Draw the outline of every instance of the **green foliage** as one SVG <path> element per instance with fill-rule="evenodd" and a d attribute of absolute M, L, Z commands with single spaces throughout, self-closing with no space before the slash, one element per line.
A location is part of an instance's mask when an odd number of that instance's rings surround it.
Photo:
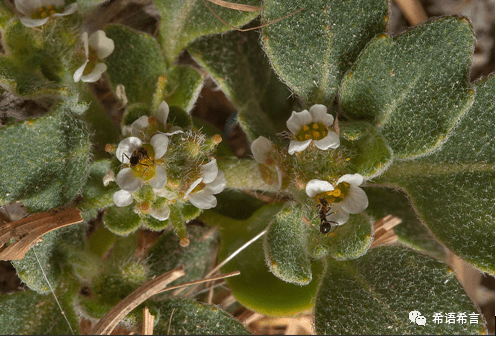
<path fill-rule="evenodd" d="M 353 261 L 342 261 L 328 260 L 326 272 L 316 297 L 315 312 L 315 326 L 318 334 L 327 335 L 362 335 L 459 334 L 482 334 L 486 332 L 482 320 L 479 316 L 478 324 L 462 323 L 446 324 L 444 318 L 444 314 L 465 312 L 468 320 L 469 314 L 478 312 L 451 270 L 445 265 L 426 256 L 404 248 L 388 247 L 379 247 L 368 252 L 365 256 Z M 419 311 L 426 319 L 426 326 L 421 326 L 409 321 L 410 311 Z M 434 313 L 441 313 L 443 322 L 439 325 L 433 322 Z"/>
<path fill-rule="evenodd" d="M 313 297 L 317 289 L 318 280 L 313 280 L 307 285 L 302 287 L 280 280 L 267 270 L 264 253 L 262 240 L 258 239 L 220 269 L 224 273 L 238 270 L 243 274 L 226 279 L 236 300 L 248 308 L 263 314 L 273 316 L 291 316 L 311 308 L 313 304 Z M 266 228 L 283 206 L 279 204 L 274 205 L 265 205 L 254 212 L 248 219 L 238 220 L 232 219 L 207 210 L 203 212 L 200 218 L 210 225 L 220 225 L 221 241 L 219 252 L 219 262 L 226 258 Z M 315 277 L 319 277 L 323 266 L 318 262 L 313 262 L 311 271 Z M 237 201 L 231 200 L 232 205 L 244 205 L 244 200 Z"/>
<path fill-rule="evenodd" d="M 78 334 L 78 318 L 73 308 L 78 288 L 77 282 L 69 276 L 65 281 L 61 283 L 54 293 L 57 297 L 62 309 L 62 312 L 53 295 L 41 295 L 29 290 L 8 295 L 0 295 L 0 334 L 5 335 L 45 335 Z M 69 326 L 62 313 L 63 311 L 71 325 Z"/>
<path fill-rule="evenodd" d="M 109 207 L 106 212 L 104 216 L 104 223 L 107 228 L 114 233 L 118 235 L 127 235 L 135 231 L 141 226 L 142 220 L 140 216 L 134 212 L 132 205 L 124 207 L 118 207 L 114 205 Z"/>
<path fill-rule="evenodd" d="M 380 187 L 366 187 L 364 189 L 369 200 L 369 205 L 366 212 L 373 217 L 375 221 L 379 220 L 387 215 L 391 215 L 399 217 L 403 222 L 394 227 L 394 232 L 398 237 L 398 241 L 407 246 L 441 260 L 446 258 L 446 253 L 444 247 L 437 242 L 432 236 L 429 231 L 420 221 L 405 193 L 390 188 Z"/>
<path fill-rule="evenodd" d="M 349 117 L 371 120 L 381 126 L 379 130 L 392 148 L 397 158 L 412 158 L 431 151 L 443 143 L 451 129 L 472 103 L 473 93 L 467 80 L 474 40 L 472 28 L 467 19 L 458 17 L 445 17 L 422 24 L 394 38 L 384 34 L 377 37 L 368 45 L 352 68 L 345 77 L 342 86 L 340 102 L 345 114 Z"/>
<path fill-rule="evenodd" d="M 271 91 L 273 72 L 258 42 L 260 36 L 255 32 L 238 32 L 234 31 L 229 33 L 204 37 L 196 41 L 187 48 L 190 53 L 200 65 L 206 69 L 215 81 L 238 108 L 238 121 L 251 141 L 262 135 L 267 137 L 275 135 L 275 130 L 272 122 L 262 107 L 262 101 L 266 93 Z"/>
<path fill-rule="evenodd" d="M 284 281 L 302 286 L 309 284 L 312 279 L 311 265 L 309 256 L 305 251 L 305 245 L 306 241 L 302 211 L 295 206 L 287 206 L 278 213 L 273 221 L 270 225 L 264 239 L 264 248 L 267 265 L 272 273 L 277 277 Z"/>
<path fill-rule="evenodd" d="M 154 329 L 154 334 L 159 335 L 213 335 L 217 336 L 224 335 L 251 335 L 243 326 L 243 325 L 234 319 L 227 313 L 216 306 L 199 303 L 193 300 L 175 298 L 177 299 L 170 299 L 160 304 L 159 309 L 161 317 Z"/>
<path fill-rule="evenodd" d="M 447 141 L 438 149 L 430 155 L 413 160 L 400 162 L 390 168 L 381 182 L 396 184 L 406 189 L 419 215 L 436 238 L 456 254 L 480 270 L 494 274 L 494 255 L 495 251 L 494 236 L 494 198 L 495 194 L 494 183 L 494 75 L 475 84 L 475 97 L 473 106 L 460 120 L 451 132 Z"/>
<path fill-rule="evenodd" d="M 191 111 L 198 97 L 203 85 L 203 78 L 199 71 L 191 67 L 179 65 L 173 67 L 166 72 L 167 79 L 165 93 L 166 91 L 166 96 L 165 100 L 169 106 L 176 106 L 187 112 Z"/>
<path fill-rule="evenodd" d="M 208 8 L 202 0 L 156 0 L 154 2 L 160 13 L 162 18 L 159 30 L 159 40 L 166 62 L 170 65 L 187 45 L 199 37 L 227 31 L 232 29 L 221 22 L 208 10 Z M 247 23 L 258 16 L 259 12 L 251 12 L 239 11 L 210 4 L 212 8 L 221 18 L 232 26 L 239 27 Z M 261 6 L 262 0 L 233 0 L 229 2 L 257 6 Z"/>
<path fill-rule="evenodd" d="M 42 211 L 57 207 L 67 203 L 80 192 L 88 174 L 88 164 L 90 153 L 90 146 L 89 135 L 84 122 L 74 115 L 74 110 L 70 103 L 60 103 L 51 113 L 41 118 L 15 123 L 0 130 L 0 151 L 3 156 L 0 165 L 0 204 L 6 204 L 12 201 L 21 200 L 30 211 Z"/>
<path fill-rule="evenodd" d="M 346 168 L 345 172 L 352 173 L 359 173 L 365 178 L 371 178 L 379 175 L 386 170 L 388 166 L 392 163 L 393 157 L 393 152 L 382 136 L 373 126 L 365 122 L 347 122 L 340 123 L 341 141 L 341 145 L 352 151 L 352 156 Z"/>
<path fill-rule="evenodd" d="M 158 77 L 165 73 L 165 63 L 158 44 L 155 39 L 147 34 L 141 33 L 125 26 L 114 24 L 106 26 L 105 31 L 108 37 L 114 41 L 115 49 L 105 60 L 107 67 L 107 72 L 114 88 L 119 84 L 125 85 L 126 95 L 130 103 L 142 102 L 150 105 L 156 88 Z"/>
<path fill-rule="evenodd" d="M 110 160 L 104 159 L 93 161 L 88 172 L 90 173 L 87 181 L 83 189 L 82 194 L 85 200 L 80 206 L 80 208 L 86 209 L 107 207 L 113 204 L 113 195 L 118 189 L 116 182 L 111 182 L 106 186 L 104 185 L 103 180 L 104 175 L 110 170 Z"/>
<path fill-rule="evenodd" d="M 155 243 L 149 250 L 147 260 L 147 265 L 150 269 L 150 274 L 157 276 L 174 269 L 183 264 L 186 275 L 174 281 L 174 285 L 186 282 L 189 282 L 203 278 L 214 261 L 218 244 L 218 236 L 214 229 L 208 230 L 208 229 L 192 225 L 188 227 L 190 243 L 187 248 L 180 246 L 179 239 L 172 230 L 165 232 Z"/>
<path fill-rule="evenodd" d="M 302 100 L 309 107 L 314 104 L 323 104 L 327 106 L 332 103 L 334 97 L 337 93 L 343 75 L 348 70 L 367 43 L 377 34 L 385 30 L 388 20 L 388 2 L 384 0 L 355 0 L 351 1 L 333 0 L 296 0 L 286 1 L 270 0 L 265 2 L 263 14 L 263 22 L 267 23 L 285 16 L 303 7 L 304 10 L 280 21 L 266 26 L 263 30 L 263 43 L 272 65 L 279 75 Z"/>

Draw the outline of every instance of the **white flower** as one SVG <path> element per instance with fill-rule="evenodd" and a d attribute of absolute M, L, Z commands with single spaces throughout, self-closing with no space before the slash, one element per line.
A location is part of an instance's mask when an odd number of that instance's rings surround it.
<path fill-rule="evenodd" d="M 113 199 L 116 206 L 121 207 L 127 206 L 133 203 L 134 199 L 131 192 L 124 190 L 119 190 L 113 194 Z M 158 209 L 150 208 L 147 213 L 158 220 L 163 221 L 168 219 L 170 214 L 170 208 L 166 205 L 165 205 Z"/>
<path fill-rule="evenodd" d="M 308 196 L 318 198 L 324 198 L 329 203 L 331 207 L 327 215 L 327 220 L 335 222 L 342 226 L 348 219 L 350 214 L 356 214 L 365 210 L 368 205 L 368 199 L 365 192 L 359 187 L 363 182 L 363 177 L 359 174 L 347 174 L 339 178 L 335 187 L 329 182 L 316 179 L 313 179 L 308 182 L 305 189 Z"/>
<path fill-rule="evenodd" d="M 149 116 L 142 116 L 133 122 L 130 129 L 132 136 L 139 137 L 142 131 L 144 131 L 149 125 Z M 165 127 L 167 126 L 167 121 L 169 113 L 169 108 L 168 104 L 164 101 L 162 101 L 158 108 L 156 117 L 159 122 Z M 165 133 L 161 133 L 168 136 L 184 132 L 178 127 L 175 126 L 170 129 L 170 132 Z"/>
<path fill-rule="evenodd" d="M 124 164 L 130 164 L 130 166 L 119 171 L 116 177 L 116 181 L 120 188 L 128 192 L 133 192 L 141 188 L 145 181 L 154 188 L 158 189 L 164 186 L 167 181 L 167 175 L 164 167 L 155 163 L 155 160 L 163 157 L 167 150 L 168 142 L 168 137 L 162 134 L 157 134 L 150 139 L 150 144 L 144 144 L 138 137 L 130 137 L 126 138 L 120 142 L 117 148 L 116 153 L 117 158 Z"/>
<path fill-rule="evenodd" d="M 274 165 L 277 175 L 278 182 L 277 183 L 277 189 L 280 190 L 282 186 L 282 172 L 278 165 L 273 164 L 275 163 L 273 155 L 274 147 L 272 142 L 266 138 L 262 136 L 260 136 L 252 142 L 251 147 L 252 152 L 256 162 L 270 167 L 270 166 Z"/>
<path fill-rule="evenodd" d="M 105 64 L 98 61 L 107 57 L 114 51 L 114 43 L 112 39 L 106 37 L 105 31 L 99 30 L 91 34 L 91 35 L 88 39 L 88 33 L 84 32 L 82 35 L 85 55 L 86 59 L 83 65 L 76 70 L 73 77 L 75 82 L 83 81 L 84 82 L 94 82 L 100 79 L 101 75 L 107 70 L 107 66 Z M 89 63 L 92 67 L 92 70 L 84 76 L 83 74 Z"/>
<path fill-rule="evenodd" d="M 201 166 L 201 175 L 203 176 L 198 179 L 190 186 L 185 195 L 184 198 L 188 198 L 191 203 L 198 208 L 203 209 L 209 209 L 214 207 L 217 205 L 217 201 L 214 195 L 223 191 L 226 186 L 226 181 L 224 177 L 224 173 L 218 169 L 216 160 L 215 159 L 210 162 Z M 193 192 L 196 187 L 200 186 L 201 190 Z"/>
<path fill-rule="evenodd" d="M 70 15 L 76 11 L 78 6 L 76 2 L 70 4 L 65 6 L 65 0 L 15 0 L 15 6 L 20 13 L 24 15 L 20 19 L 21 23 L 27 27 L 38 27 L 43 25 L 48 21 L 49 17 L 54 16 L 54 17 Z"/>
<path fill-rule="evenodd" d="M 326 150 L 330 148 L 337 148 L 340 144 L 339 136 L 333 131 L 328 131 L 329 127 L 333 124 L 334 120 L 333 116 L 327 113 L 327 108 L 323 105 L 319 104 L 315 104 L 307 111 L 297 112 L 293 111 L 291 116 L 287 122 L 287 126 L 296 139 L 290 142 L 288 152 L 291 154 L 302 151 L 313 141 L 316 147 L 322 150 Z"/>

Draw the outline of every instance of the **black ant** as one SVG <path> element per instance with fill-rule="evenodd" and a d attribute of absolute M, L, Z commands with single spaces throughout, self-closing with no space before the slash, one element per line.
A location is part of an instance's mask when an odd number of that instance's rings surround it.
<path fill-rule="evenodd" d="M 328 221 L 327 218 L 328 215 L 335 213 L 336 212 L 328 213 L 330 208 L 329 202 L 324 198 L 319 198 L 319 200 L 320 204 L 316 207 L 319 207 L 319 216 L 321 220 L 320 228 L 320 232 L 323 234 L 328 234 L 333 228 L 338 226 L 339 225 L 337 222 L 333 221 Z"/>
<path fill-rule="evenodd" d="M 128 156 L 124 153 L 123 155 L 127 157 L 129 160 L 130 165 L 133 167 L 139 164 L 139 165 L 146 166 L 146 168 L 143 172 L 143 176 L 150 166 L 146 164 L 141 163 L 141 160 L 146 159 L 151 160 L 149 156 L 148 155 L 146 148 L 142 147 L 140 147 L 132 153 L 131 157 Z"/>

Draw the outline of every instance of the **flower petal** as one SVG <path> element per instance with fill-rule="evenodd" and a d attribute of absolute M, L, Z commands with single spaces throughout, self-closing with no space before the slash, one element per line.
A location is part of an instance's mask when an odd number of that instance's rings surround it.
<path fill-rule="evenodd" d="M 170 208 L 166 205 L 162 207 L 157 209 L 153 209 L 153 208 L 149 210 L 149 214 L 153 217 L 158 220 L 163 221 L 168 219 L 170 215 Z"/>
<path fill-rule="evenodd" d="M 363 176 L 357 173 L 355 174 L 347 174 L 342 176 L 338 179 L 337 184 L 344 182 L 348 183 L 353 186 L 360 186 L 363 182 L 364 179 Z"/>
<path fill-rule="evenodd" d="M 191 193 L 196 187 L 196 186 L 202 182 L 203 178 L 198 178 L 200 179 L 194 180 L 196 181 L 192 183 L 185 194 L 184 198 L 188 197 L 189 193 Z"/>
<path fill-rule="evenodd" d="M 368 204 L 368 199 L 366 194 L 363 189 L 362 189 L 357 186 L 351 185 L 347 197 L 340 203 L 343 210 L 351 214 L 355 214 L 359 213 L 363 211 L 367 208 Z"/>
<path fill-rule="evenodd" d="M 260 136 L 252 142 L 251 146 L 251 150 L 256 162 L 259 163 L 263 164 L 267 158 L 267 154 L 271 152 L 273 148 L 273 145 L 271 141 L 266 138 L 262 136 Z"/>
<path fill-rule="evenodd" d="M 328 182 L 316 179 L 311 179 L 307 184 L 305 190 L 308 196 L 310 197 L 314 197 L 318 194 L 320 193 L 334 190 L 334 186 Z"/>
<path fill-rule="evenodd" d="M 349 213 L 343 210 L 340 204 L 333 204 L 328 212 L 326 216 L 326 220 L 330 222 L 334 222 L 339 224 L 337 225 L 342 225 L 346 223 L 348 221 L 349 217 Z"/>
<path fill-rule="evenodd" d="M 96 64 L 93 70 L 88 75 L 84 75 L 80 77 L 83 82 L 95 82 L 100 79 L 102 74 L 107 70 L 107 66 L 103 63 L 100 63 Z"/>
<path fill-rule="evenodd" d="M 155 176 L 149 180 L 148 179 L 148 184 L 149 184 L 154 188 L 158 189 L 164 187 L 167 181 L 167 176 L 166 171 L 164 167 L 159 165 L 156 165 L 155 172 Z"/>
<path fill-rule="evenodd" d="M 53 14 L 54 17 L 57 17 L 69 15 L 74 13 L 78 8 L 78 6 L 76 2 L 71 4 L 70 4 L 65 7 L 63 12 Z M 63 3 L 63 1 L 61 1 L 57 3 Z M 55 3 L 55 7 L 60 7 L 56 5 Z"/>
<path fill-rule="evenodd" d="M 116 156 L 119 161 L 124 164 L 128 164 L 130 160 L 132 153 L 142 146 L 142 140 L 136 137 L 129 137 L 124 139 L 119 143 L 119 144 L 116 150 Z"/>
<path fill-rule="evenodd" d="M 309 125 L 312 121 L 312 117 L 310 113 L 306 110 L 305 110 L 301 112 L 297 112 L 293 111 L 291 116 L 287 121 L 286 123 L 288 128 L 293 134 L 297 134 L 301 129 L 304 125 Z"/>
<path fill-rule="evenodd" d="M 98 30 L 93 32 L 89 38 L 88 43 L 91 48 L 96 51 L 98 58 L 101 59 L 105 58 L 110 55 L 113 51 L 115 47 L 113 39 L 108 38 L 103 30 Z"/>
<path fill-rule="evenodd" d="M 221 192 L 225 189 L 227 182 L 225 179 L 224 173 L 223 172 L 219 170 L 217 176 L 214 181 L 210 182 L 212 183 L 207 184 L 205 188 L 207 188 L 212 191 L 213 194 L 217 194 Z"/>
<path fill-rule="evenodd" d="M 168 104 L 164 101 L 162 101 L 158 108 L 156 118 L 165 126 L 167 125 L 167 121 L 169 113 L 169 108 Z"/>
<path fill-rule="evenodd" d="M 148 116 L 142 116 L 137 119 L 131 124 L 131 135 L 137 137 L 139 137 L 141 130 L 146 128 L 150 125 L 149 124 Z"/>
<path fill-rule="evenodd" d="M 134 200 L 132 195 L 130 192 L 123 190 L 119 190 L 113 194 L 113 200 L 116 206 L 121 207 L 127 206 L 133 203 Z"/>
<path fill-rule="evenodd" d="M 142 180 L 136 177 L 130 168 L 127 168 L 120 170 L 116 177 L 116 181 L 120 188 L 127 191 L 132 192 L 136 191 L 141 188 L 142 184 L 143 184 Z"/>
<path fill-rule="evenodd" d="M 35 9 L 40 7 L 42 6 L 35 6 L 37 5 L 35 1 L 17 0 L 14 1 L 16 9 L 20 12 L 26 16 L 30 16 L 31 12 Z"/>
<path fill-rule="evenodd" d="M 211 190 L 204 188 L 204 189 L 198 192 L 194 193 L 189 196 L 189 199 L 192 204 L 198 208 L 203 209 L 209 209 L 214 207 L 217 205 L 217 201 Z"/>
<path fill-rule="evenodd" d="M 296 152 L 300 152 L 307 148 L 310 144 L 312 141 L 310 138 L 309 140 L 301 141 L 291 140 L 289 145 L 288 152 L 291 155 L 295 153 Z"/>
<path fill-rule="evenodd" d="M 340 140 L 338 135 L 334 132 L 333 131 L 329 131 L 327 136 L 325 138 L 318 140 L 314 140 L 314 142 L 315 146 L 321 150 L 326 150 L 330 148 L 334 149 L 338 148 L 340 144 Z"/>
<path fill-rule="evenodd" d="M 48 17 L 41 19 L 33 19 L 27 16 L 25 16 L 19 18 L 22 24 L 27 27 L 38 27 L 43 25 L 48 21 L 49 17 Z"/>
<path fill-rule="evenodd" d="M 169 138 L 164 134 L 156 134 L 151 138 L 150 143 L 154 149 L 155 155 L 155 159 L 157 159 L 162 158 L 165 154 L 167 150 L 169 141 Z"/>
<path fill-rule="evenodd" d="M 86 60 L 84 64 L 76 70 L 73 76 L 73 78 L 74 82 L 78 82 L 80 81 L 83 74 L 84 70 L 86 66 L 89 61 L 90 60 Z"/>
<path fill-rule="evenodd" d="M 158 189 L 154 188 L 153 189 L 154 192 L 157 196 L 162 197 L 163 197 L 169 200 L 173 200 L 178 198 L 178 195 L 174 192 L 169 190 L 164 187 Z"/>
<path fill-rule="evenodd" d="M 312 117 L 312 122 L 322 123 L 327 127 L 328 127 L 332 125 L 334 121 L 334 117 L 330 114 L 327 113 L 327 107 L 321 104 L 314 104 L 309 110 L 310 113 Z"/>
<path fill-rule="evenodd" d="M 201 166 L 200 165 L 200 169 L 204 183 L 207 184 L 215 180 L 218 174 L 218 170 L 216 158 L 210 162 Z"/>

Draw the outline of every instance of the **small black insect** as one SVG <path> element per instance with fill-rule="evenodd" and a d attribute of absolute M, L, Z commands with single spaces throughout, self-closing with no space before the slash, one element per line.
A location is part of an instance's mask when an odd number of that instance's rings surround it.
<path fill-rule="evenodd" d="M 130 165 L 134 167 L 135 166 L 139 164 L 139 165 L 146 166 L 145 171 L 144 169 L 143 174 L 147 171 L 150 166 L 147 164 L 140 163 L 143 159 L 147 159 L 150 160 L 150 157 L 148 156 L 147 149 L 143 147 L 140 147 L 132 153 L 130 157 L 125 154 L 124 154 L 129 160 Z"/>
<path fill-rule="evenodd" d="M 335 227 L 339 225 L 337 222 L 333 221 L 328 221 L 327 219 L 328 215 L 335 213 L 336 212 L 329 213 L 330 206 L 328 201 L 324 198 L 319 198 L 319 200 L 320 204 L 318 205 L 319 209 L 319 216 L 321 220 L 320 228 L 320 232 L 323 234 L 327 234 Z"/>

